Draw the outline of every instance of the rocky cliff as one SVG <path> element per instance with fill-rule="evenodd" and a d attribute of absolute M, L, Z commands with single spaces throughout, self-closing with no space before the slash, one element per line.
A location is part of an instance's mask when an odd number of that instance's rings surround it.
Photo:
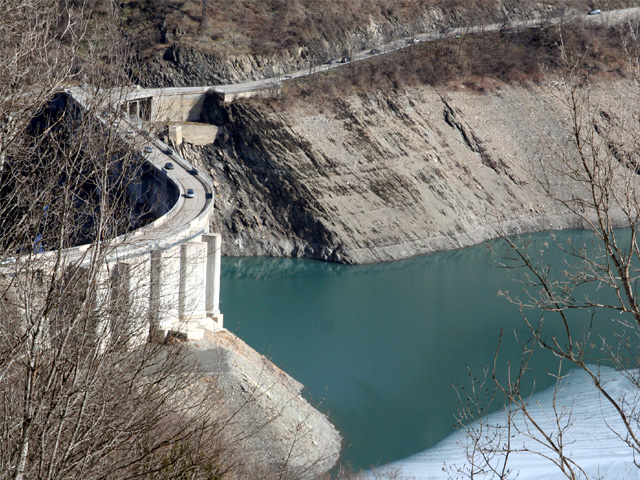
<path fill-rule="evenodd" d="M 461 88 L 447 91 L 427 87 L 398 92 L 362 94 L 334 100 L 320 108 L 300 102 L 283 110 L 277 103 L 240 101 L 229 105 L 208 104 L 209 119 L 223 125 L 224 131 L 212 145 L 204 147 L 183 146 L 184 154 L 210 174 L 217 189 L 213 230 L 222 232 L 224 255 L 300 256 L 345 263 L 364 263 L 395 260 L 439 250 L 465 247 L 499 235 L 580 226 L 580 222 L 543 196 L 536 177 L 543 171 L 552 171 L 563 156 L 572 154 L 567 114 L 559 87 L 501 87 L 491 94 L 478 94 Z M 601 104 L 601 118 L 615 118 L 637 99 L 633 85 L 620 81 L 599 83 L 591 89 L 592 105 Z M 550 177 L 550 184 L 559 195 L 570 196 L 579 188 L 563 176 Z"/>

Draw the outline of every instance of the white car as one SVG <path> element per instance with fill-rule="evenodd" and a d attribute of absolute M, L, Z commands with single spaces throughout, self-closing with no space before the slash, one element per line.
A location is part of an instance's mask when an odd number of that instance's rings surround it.
<path fill-rule="evenodd" d="M 591 11 L 587 14 L 590 15 L 596 15 L 601 14 L 601 10 L 599 9 L 595 9 Z"/>
<path fill-rule="evenodd" d="M 195 193 L 194 189 L 190 188 L 186 190 L 186 197 L 189 198 L 193 198 L 195 197 Z"/>

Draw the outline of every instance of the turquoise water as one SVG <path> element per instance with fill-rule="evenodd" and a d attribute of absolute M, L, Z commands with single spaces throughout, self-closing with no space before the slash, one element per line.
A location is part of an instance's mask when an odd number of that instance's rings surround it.
<path fill-rule="evenodd" d="M 308 394 L 331 419 L 345 439 L 343 460 L 361 469 L 403 458 L 432 446 L 453 431 L 458 403 L 455 385 L 468 385 L 468 366 L 479 374 L 482 366 L 493 361 L 501 328 L 505 331 L 500 359 L 518 362 L 521 348 L 516 340 L 529 338 L 518 309 L 496 293 L 500 290 L 520 291 L 521 287 L 509 277 L 509 271 L 492 267 L 487 245 L 425 256 L 405 261 L 367 266 L 343 266 L 307 260 L 260 258 L 223 258 L 221 308 L 225 316 L 225 326 L 305 385 Z M 549 356 L 535 354 L 534 359 L 536 391 L 548 387 L 552 382 L 545 370 L 556 369 L 557 361 Z M 578 243 L 589 239 L 584 232 L 561 233 L 563 239 L 570 237 Z M 534 251 L 540 250 L 549 236 L 536 236 Z M 555 249 L 551 261 L 561 265 L 561 253 Z"/>

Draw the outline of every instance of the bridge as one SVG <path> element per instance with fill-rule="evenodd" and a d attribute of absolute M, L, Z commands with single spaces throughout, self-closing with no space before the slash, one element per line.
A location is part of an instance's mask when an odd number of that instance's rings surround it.
<path fill-rule="evenodd" d="M 105 265 L 105 274 L 117 278 L 117 283 L 132 299 L 131 305 L 147 313 L 151 336 L 161 340 L 173 335 L 180 335 L 190 339 L 201 339 L 206 331 L 216 331 L 223 328 L 223 316 L 220 309 L 221 234 L 210 232 L 210 217 L 213 211 L 215 192 L 210 180 L 161 140 L 152 139 L 145 150 L 145 160 L 151 168 L 151 174 L 146 176 L 137 193 L 157 203 L 156 211 L 157 219 L 144 227 L 115 239 Z M 122 138 L 126 139 L 128 133 L 145 135 L 144 122 L 152 119 L 168 123 L 169 141 L 178 146 L 184 139 L 197 144 L 213 143 L 220 127 L 201 123 L 203 108 L 209 95 L 216 95 L 219 102 L 223 103 L 275 91 L 286 81 L 332 68 L 339 68 L 345 64 L 328 63 L 311 69 L 277 77 L 234 85 L 153 89 L 132 87 L 119 91 L 110 107 L 125 113 L 121 118 Z M 503 28 L 534 28 L 544 23 L 559 24 L 564 19 L 548 19 L 544 21 L 523 21 L 466 28 L 452 28 L 440 33 L 427 33 L 393 41 L 368 51 L 355 54 L 349 61 L 358 61 L 410 47 L 421 41 L 432 41 L 464 34 L 497 31 Z M 585 21 L 620 21 L 639 14 L 640 8 L 601 13 L 598 17 L 585 17 Z M 88 94 L 83 86 L 65 90 L 67 95 L 84 107 Z M 65 252 L 71 257 L 81 257 L 92 245 L 81 245 Z M 163 167 L 169 161 L 176 167 L 170 171 Z M 47 252 L 41 256 L 46 260 Z"/>
<path fill-rule="evenodd" d="M 620 23 L 640 15 L 640 7 L 605 11 L 597 15 L 584 14 L 559 17 L 539 18 L 473 26 L 449 28 L 439 32 L 427 32 L 396 39 L 369 49 L 354 53 L 344 62 L 329 61 L 325 64 L 313 66 L 307 69 L 264 79 L 229 85 L 143 89 L 139 87 L 131 87 L 120 104 L 120 109 L 130 115 L 146 120 L 153 119 L 167 123 L 170 141 L 178 146 L 184 140 L 197 145 L 212 143 L 222 127 L 201 123 L 203 107 L 208 95 L 216 95 L 221 104 L 229 103 L 239 99 L 272 94 L 278 92 L 283 84 L 297 78 L 308 76 L 332 69 L 345 67 L 352 63 L 390 54 L 402 49 L 411 48 L 422 42 L 431 42 L 448 38 L 457 38 L 464 35 L 496 32 L 505 30 L 512 31 L 575 22 L 610 24 Z"/>
<path fill-rule="evenodd" d="M 143 227 L 112 240 L 103 267 L 103 274 L 130 298 L 132 307 L 148 316 L 150 335 L 159 341 L 175 335 L 195 340 L 203 337 L 205 331 L 216 331 L 223 328 L 223 316 L 220 310 L 221 235 L 210 231 L 210 219 L 214 206 L 214 188 L 210 180 L 165 143 L 157 139 L 151 139 L 146 143 L 144 160 L 150 168 L 151 174 L 146 174 L 140 182 L 134 182 L 133 198 L 145 197 L 154 206 L 157 219 Z M 119 137 L 124 141 L 135 135 L 151 138 L 135 118 L 122 114 L 117 121 Z M 64 94 L 86 110 L 89 94 L 83 87 L 67 88 Z M 85 255 L 94 245 L 90 243 L 67 249 L 64 253 L 68 260 L 82 262 Z M 55 257 L 55 252 L 39 253 L 42 266 Z M 133 113 L 137 116 L 150 106 L 150 100 L 145 104 L 143 99 L 141 110 Z M 170 161 L 175 168 L 168 170 L 164 167 Z"/>

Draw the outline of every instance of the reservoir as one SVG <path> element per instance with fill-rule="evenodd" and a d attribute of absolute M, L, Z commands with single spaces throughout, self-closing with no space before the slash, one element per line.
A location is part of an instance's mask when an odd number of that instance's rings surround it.
<path fill-rule="evenodd" d="M 327 415 L 344 437 L 343 461 L 361 469 L 404 458 L 431 447 L 454 431 L 458 400 L 455 386 L 469 386 L 469 369 L 479 376 L 483 366 L 493 362 L 502 328 L 504 337 L 499 355 L 500 364 L 519 364 L 522 343 L 531 336 L 517 308 L 498 294 L 499 290 L 519 295 L 523 286 L 514 280 L 518 271 L 495 268 L 488 244 L 500 252 L 505 252 L 504 242 L 497 241 L 462 250 L 433 254 L 393 263 L 359 266 L 338 265 L 309 260 L 273 258 L 223 258 L 221 308 L 225 316 L 225 326 L 306 386 L 306 396 Z M 539 391 L 553 384 L 546 371 L 557 371 L 557 360 L 542 351 L 534 353 L 529 384 Z M 550 234 L 532 236 L 532 251 L 536 256 L 550 242 L 552 264 L 563 268 L 563 253 L 553 245 Z M 588 243 L 591 237 L 587 233 L 570 231 L 556 234 L 560 242 Z M 576 317 L 576 328 L 585 329 L 591 319 Z M 544 328 L 561 331 L 549 318 Z M 612 322 L 605 319 L 599 328 L 603 333 Z"/>

